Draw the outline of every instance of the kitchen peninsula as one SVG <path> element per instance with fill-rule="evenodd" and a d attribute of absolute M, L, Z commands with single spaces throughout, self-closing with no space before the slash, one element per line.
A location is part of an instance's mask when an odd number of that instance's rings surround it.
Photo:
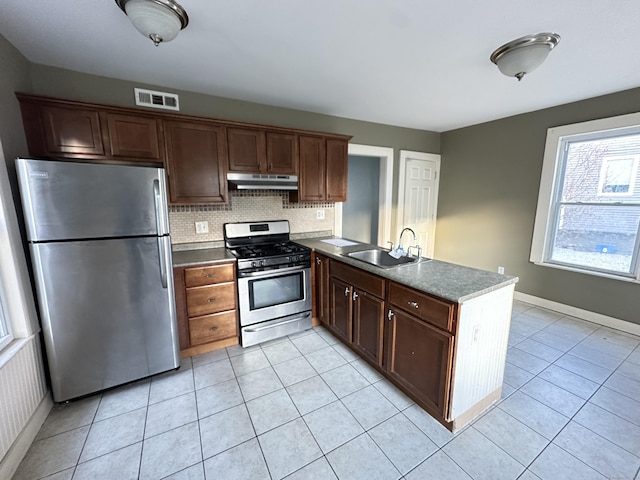
<path fill-rule="evenodd" d="M 459 430 L 501 397 L 514 288 L 518 278 L 434 260 L 428 260 L 386 269 L 349 257 L 349 253 L 375 248 L 363 243 L 339 248 L 325 241 L 334 237 L 297 240 L 314 251 L 314 295 L 315 317 L 334 334 L 408 394 L 417 403 L 452 431 Z"/>

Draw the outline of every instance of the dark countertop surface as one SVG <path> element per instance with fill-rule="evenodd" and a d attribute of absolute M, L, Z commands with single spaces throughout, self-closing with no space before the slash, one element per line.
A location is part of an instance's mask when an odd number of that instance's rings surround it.
<path fill-rule="evenodd" d="M 317 252 L 379 276 L 416 289 L 457 303 L 461 303 L 518 282 L 518 277 L 510 276 L 435 260 L 423 261 L 419 263 L 384 269 L 347 256 L 348 253 L 375 248 L 379 248 L 362 242 L 352 246 L 338 247 L 325 242 L 322 240 L 336 239 L 340 237 L 327 237 L 295 240 L 295 242 L 308 247 Z"/>

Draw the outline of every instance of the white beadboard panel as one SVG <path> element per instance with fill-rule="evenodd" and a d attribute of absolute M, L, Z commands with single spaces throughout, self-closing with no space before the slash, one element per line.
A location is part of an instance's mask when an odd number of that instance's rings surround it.
<path fill-rule="evenodd" d="M 0 461 L 4 458 L 14 442 L 26 426 L 47 392 L 39 335 L 39 333 L 25 339 L 18 340 L 24 343 L 0 369 Z"/>
<path fill-rule="evenodd" d="M 457 345 L 454 375 L 454 388 L 452 394 L 452 407 L 450 413 L 451 420 L 456 418 L 501 386 L 503 380 L 514 290 L 514 284 L 473 299 L 462 304 L 460 313 L 456 338 Z"/>

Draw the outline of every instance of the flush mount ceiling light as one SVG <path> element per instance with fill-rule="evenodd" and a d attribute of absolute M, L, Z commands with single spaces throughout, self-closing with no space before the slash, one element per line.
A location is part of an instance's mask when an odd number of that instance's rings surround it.
<path fill-rule="evenodd" d="M 499 69 L 504 75 L 516 77 L 520 81 L 524 75 L 529 73 L 534 70 L 542 64 L 550 52 L 560 42 L 560 35 L 553 33 L 539 33 L 522 37 L 505 44 L 500 47 L 491 54 L 490 59 Z"/>
<path fill-rule="evenodd" d="M 189 20 L 186 11 L 177 3 L 172 0 L 115 0 L 117 4 L 125 13 L 129 18 L 136 29 L 146 37 L 150 38 L 157 47 L 162 42 L 167 42 L 173 40 L 178 34 L 180 30 L 186 28 Z"/>

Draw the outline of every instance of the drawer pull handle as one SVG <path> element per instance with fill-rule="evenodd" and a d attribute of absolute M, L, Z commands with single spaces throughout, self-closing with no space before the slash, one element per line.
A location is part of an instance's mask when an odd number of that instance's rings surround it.
<path fill-rule="evenodd" d="M 215 332 L 218 328 L 217 326 L 213 326 L 209 328 L 210 331 Z"/>
<path fill-rule="evenodd" d="M 417 308 L 415 309 L 419 308 L 419 307 L 418 303 L 413 301 L 409 301 L 408 304 L 409 305 L 412 307 Z"/>
<path fill-rule="evenodd" d="M 205 275 L 207 278 L 211 278 L 215 277 L 215 274 L 214 273 L 210 273 Z"/>
<path fill-rule="evenodd" d="M 208 299 L 207 300 L 208 303 L 212 303 L 216 301 L 217 300 L 213 297 L 212 297 Z"/>

